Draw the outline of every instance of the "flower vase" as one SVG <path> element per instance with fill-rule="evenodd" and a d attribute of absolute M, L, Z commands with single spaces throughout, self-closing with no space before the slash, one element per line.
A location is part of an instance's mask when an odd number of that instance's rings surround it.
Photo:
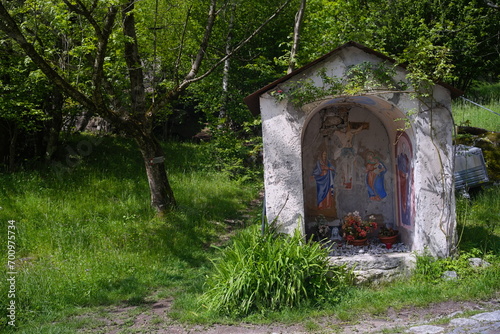
<path fill-rule="evenodd" d="M 348 240 L 347 243 L 354 246 L 362 246 L 366 245 L 367 241 L 367 238 L 363 239 L 360 239 Z"/>

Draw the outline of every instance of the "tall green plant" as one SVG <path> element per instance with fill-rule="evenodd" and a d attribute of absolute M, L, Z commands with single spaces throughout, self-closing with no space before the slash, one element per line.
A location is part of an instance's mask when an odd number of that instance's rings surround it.
<path fill-rule="evenodd" d="M 252 312 L 283 309 L 296 307 L 306 303 L 313 304 L 319 304 L 327 302 L 338 302 L 348 284 L 348 274 L 344 267 L 331 268 L 328 261 L 328 249 L 323 248 L 321 244 L 312 241 L 306 242 L 298 230 L 291 236 L 280 234 L 267 230 L 262 236 L 257 226 L 253 226 L 237 236 L 229 247 L 223 250 L 219 258 L 214 261 L 214 270 L 212 275 L 208 277 L 206 285 L 207 289 L 201 298 L 203 305 L 213 312 L 236 316 L 246 315 Z"/>

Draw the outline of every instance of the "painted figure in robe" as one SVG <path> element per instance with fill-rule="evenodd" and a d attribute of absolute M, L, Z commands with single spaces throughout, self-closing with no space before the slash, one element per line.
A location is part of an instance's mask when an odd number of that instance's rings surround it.
<path fill-rule="evenodd" d="M 323 151 L 319 160 L 317 161 L 316 166 L 313 171 L 313 176 L 316 182 L 317 198 L 317 203 L 318 209 L 327 209 L 331 208 L 333 204 L 335 168 L 328 159 L 326 151 Z"/>
<path fill-rule="evenodd" d="M 371 151 L 367 156 L 367 160 L 365 165 L 366 171 L 366 183 L 369 197 L 371 200 L 380 201 L 385 198 L 387 194 L 385 190 L 384 179 L 385 174 L 387 171 L 387 169 L 383 163 L 378 157 L 377 159 Z"/>

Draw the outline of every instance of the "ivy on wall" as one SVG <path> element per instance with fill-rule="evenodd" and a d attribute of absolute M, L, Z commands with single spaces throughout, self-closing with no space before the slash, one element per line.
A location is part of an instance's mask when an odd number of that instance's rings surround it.
<path fill-rule="evenodd" d="M 309 103 L 319 100 L 328 96 L 339 96 L 344 95 L 351 96 L 360 94 L 366 92 L 371 92 L 379 90 L 402 91 L 408 89 L 408 84 L 402 81 L 397 82 L 393 79 L 396 74 L 395 65 L 389 65 L 385 62 L 379 63 L 373 63 L 367 61 L 348 67 L 344 78 L 340 78 L 335 76 L 328 76 L 325 68 L 321 69 L 318 74 L 322 81 L 322 86 L 318 86 L 309 78 L 296 80 L 288 84 L 286 88 L 278 88 L 269 93 L 279 101 L 286 99 L 290 101 L 293 106 L 299 108 Z"/>

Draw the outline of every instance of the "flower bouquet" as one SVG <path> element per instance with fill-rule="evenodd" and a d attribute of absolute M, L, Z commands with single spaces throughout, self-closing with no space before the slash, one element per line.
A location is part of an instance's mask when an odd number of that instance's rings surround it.
<path fill-rule="evenodd" d="M 366 241 L 368 233 L 377 228 L 377 224 L 373 215 L 370 215 L 366 221 L 363 221 L 358 211 L 347 214 L 343 219 L 343 224 L 342 226 L 343 236 L 349 244 L 357 244 L 356 240 L 361 240 L 363 245 Z"/>

